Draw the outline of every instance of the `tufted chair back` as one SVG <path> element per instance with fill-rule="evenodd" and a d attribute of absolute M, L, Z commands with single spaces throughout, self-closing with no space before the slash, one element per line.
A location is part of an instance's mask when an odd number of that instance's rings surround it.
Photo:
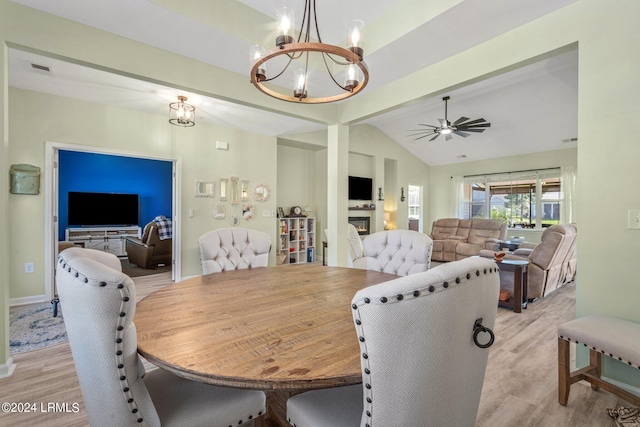
<path fill-rule="evenodd" d="M 287 416 L 291 424 L 300 427 L 370 426 L 375 427 L 400 426 L 440 426 L 473 427 L 476 419 L 486 368 L 489 350 L 478 346 L 474 342 L 476 320 L 481 319 L 483 327 L 494 329 L 499 288 L 499 273 L 497 265 L 491 260 L 477 257 L 443 264 L 421 273 L 414 274 L 362 289 L 356 293 L 352 301 L 352 313 L 359 342 L 362 379 L 362 385 L 358 385 L 311 391 L 291 397 L 287 404 Z M 479 344 L 484 345 L 490 341 L 490 333 L 478 331 L 477 338 Z"/>
<path fill-rule="evenodd" d="M 403 276 L 425 271 L 430 268 L 432 245 L 432 238 L 420 232 L 408 230 L 389 230 L 375 233 L 365 237 L 363 244 L 363 257 L 355 260 L 352 265 L 356 268 L 378 271 Z"/>
<path fill-rule="evenodd" d="M 210 231 L 201 236 L 199 240 L 199 249 L 202 266 L 203 274 L 209 274 L 224 271 L 268 266 L 271 243 L 270 237 L 265 233 L 255 230 L 239 228 L 223 228 Z"/>
<path fill-rule="evenodd" d="M 144 372 L 137 354 L 137 340 L 135 326 L 132 321 L 135 313 L 136 301 L 136 291 L 132 280 L 121 272 L 121 265 L 116 256 L 105 252 L 75 247 L 63 251 L 59 256 L 56 272 L 56 284 L 64 315 L 64 321 L 89 421 L 92 426 L 109 425 L 129 426 L 140 425 L 160 426 L 160 420 L 147 389 L 141 378 Z M 138 419 L 144 420 L 139 424 Z"/>

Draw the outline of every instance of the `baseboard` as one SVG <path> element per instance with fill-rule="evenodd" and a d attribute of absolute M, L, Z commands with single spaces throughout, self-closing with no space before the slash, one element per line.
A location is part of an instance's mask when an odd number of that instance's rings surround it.
<path fill-rule="evenodd" d="M 10 356 L 4 364 L 0 364 L 0 379 L 10 377 L 13 373 L 17 365 L 13 363 L 13 360 Z"/>
<path fill-rule="evenodd" d="M 27 305 L 31 304 L 47 302 L 46 295 L 35 295 L 37 296 L 23 297 L 10 299 L 9 302 L 10 307 L 16 306 Z"/>

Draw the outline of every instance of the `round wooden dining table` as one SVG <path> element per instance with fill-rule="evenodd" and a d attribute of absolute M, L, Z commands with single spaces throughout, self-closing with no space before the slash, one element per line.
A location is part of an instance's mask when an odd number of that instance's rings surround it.
<path fill-rule="evenodd" d="M 359 269 L 303 264 L 227 271 L 193 278 L 166 287 L 151 294 L 138 303 L 134 320 L 137 330 L 138 352 L 150 362 L 179 376 L 214 385 L 263 390 L 267 393 L 267 418 L 259 424 L 286 426 L 286 400 L 292 395 L 311 389 L 361 383 L 359 348 L 350 306 L 354 294 L 361 288 L 398 278 L 394 275 Z"/>

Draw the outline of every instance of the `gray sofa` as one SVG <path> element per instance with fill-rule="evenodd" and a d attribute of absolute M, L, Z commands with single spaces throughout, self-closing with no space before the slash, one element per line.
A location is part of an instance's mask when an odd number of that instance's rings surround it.
<path fill-rule="evenodd" d="M 430 236 L 433 241 L 432 260 L 440 262 L 457 261 L 472 256 L 479 255 L 481 250 L 497 250 L 500 244 L 506 238 L 506 224 L 496 220 L 488 219 L 473 219 L 467 220 L 455 218 L 445 218 L 434 221 Z"/>

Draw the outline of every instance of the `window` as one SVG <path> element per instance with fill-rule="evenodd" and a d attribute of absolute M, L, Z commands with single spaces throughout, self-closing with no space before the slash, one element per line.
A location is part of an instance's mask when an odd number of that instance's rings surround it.
<path fill-rule="evenodd" d="M 464 178 L 461 206 L 461 217 L 465 219 L 476 218 L 493 218 L 507 223 L 510 228 L 536 228 L 547 227 L 560 222 L 560 168 L 537 171 L 523 171 L 475 176 L 469 176 Z"/>

